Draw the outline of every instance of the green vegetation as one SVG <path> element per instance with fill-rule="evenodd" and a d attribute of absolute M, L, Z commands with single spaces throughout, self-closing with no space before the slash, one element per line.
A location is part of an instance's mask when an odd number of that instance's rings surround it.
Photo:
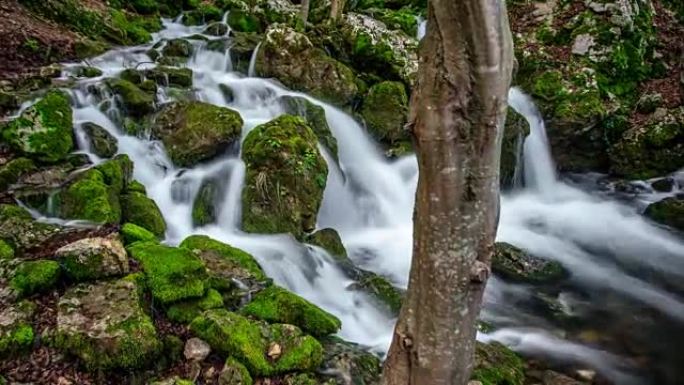
<path fill-rule="evenodd" d="M 56 261 L 48 260 L 25 261 L 19 265 L 10 282 L 10 287 L 17 292 L 19 296 L 24 297 L 53 288 L 56 284 L 60 275 L 60 265 Z"/>

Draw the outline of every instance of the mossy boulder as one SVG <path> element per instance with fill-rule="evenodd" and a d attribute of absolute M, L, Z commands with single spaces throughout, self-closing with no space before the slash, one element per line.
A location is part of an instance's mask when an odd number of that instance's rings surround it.
<path fill-rule="evenodd" d="M 39 245 L 48 240 L 60 231 L 59 227 L 52 225 L 38 222 L 33 219 L 30 213 L 20 206 L 2 204 L 0 207 L 0 239 L 17 252 L 21 252 L 29 248 Z"/>
<path fill-rule="evenodd" d="M 39 292 L 43 292 L 53 288 L 57 283 L 60 276 L 60 265 L 56 261 L 48 260 L 23 261 L 17 268 L 10 282 L 10 287 L 21 297 L 26 297 Z"/>
<path fill-rule="evenodd" d="M 257 294 L 251 302 L 241 309 L 241 313 L 250 316 L 255 317 L 273 323 L 282 323 L 291 324 L 300 327 L 304 332 L 316 336 L 323 336 L 336 333 L 341 327 L 341 323 L 339 319 L 299 296 L 273 284 Z"/>
<path fill-rule="evenodd" d="M 122 221 L 134 224 L 143 228 L 151 232 L 156 236 L 160 238 L 164 236 L 166 229 L 166 223 L 162 214 L 157 204 L 143 193 L 129 190 L 120 196 L 122 215 Z"/>
<path fill-rule="evenodd" d="M 324 228 L 306 237 L 306 241 L 311 244 L 318 246 L 324 249 L 333 256 L 336 257 L 346 259 L 347 257 L 347 252 L 337 231 L 331 228 Z"/>
<path fill-rule="evenodd" d="M 529 125 L 523 116 L 517 113 L 509 107 L 508 109 L 502 142 L 500 164 L 500 185 L 502 189 L 507 190 L 515 187 L 515 183 L 522 182 L 522 175 L 515 174 L 522 169 L 522 152 L 525 139 L 529 133 Z"/>
<path fill-rule="evenodd" d="M 647 179 L 676 171 L 684 167 L 684 106 L 671 109 L 659 108 L 650 116 L 644 125 L 634 125 L 624 133 L 621 139 L 610 149 L 611 165 L 611 170 L 614 174 L 631 179 Z"/>
<path fill-rule="evenodd" d="M 361 114 L 371 135 L 377 140 L 384 144 L 394 154 L 400 155 L 402 153 L 397 153 L 397 149 L 406 148 L 410 148 L 410 133 L 405 129 L 408 113 L 408 97 L 404 86 L 401 82 L 391 81 L 384 81 L 376 84 L 372 86 L 363 102 L 363 106 L 361 110 Z"/>
<path fill-rule="evenodd" d="M 253 51 L 262 40 L 264 36 L 254 33 L 246 33 L 231 31 L 231 37 L 228 41 L 230 49 L 230 55 L 234 70 L 242 73 L 247 74 Z M 225 48 L 220 48 L 221 53 L 225 51 Z M 208 48 L 212 46 L 212 42 L 208 43 Z"/>
<path fill-rule="evenodd" d="M 189 102 L 173 102 L 165 105 L 155 119 L 152 129 L 152 133 L 162 140 L 171 159 L 178 167 L 190 167 L 216 156 L 240 139 L 243 120 L 237 112 L 227 108 L 196 101 Z"/>
<path fill-rule="evenodd" d="M 279 101 L 285 113 L 290 115 L 303 117 L 312 129 L 318 138 L 320 143 L 328 150 L 335 160 L 338 160 L 338 150 L 337 141 L 331 131 L 326 118 L 325 111 L 322 107 L 311 102 L 304 97 L 292 96 L 287 95 L 279 97 Z"/>
<path fill-rule="evenodd" d="M 154 111 L 155 107 L 155 100 L 154 93 L 144 91 L 133 83 L 129 81 L 121 79 L 108 79 L 106 83 L 110 87 L 112 91 L 120 97 L 126 111 L 133 117 L 141 117 Z"/>
<path fill-rule="evenodd" d="M 188 68 L 177 68 L 165 66 L 159 66 L 152 69 L 146 70 L 144 73 L 145 77 L 154 81 L 161 86 L 170 86 L 182 88 L 188 88 L 192 86 L 193 82 L 193 71 Z"/>
<path fill-rule="evenodd" d="M 205 34 L 215 36 L 222 36 L 227 34 L 228 32 L 228 26 L 225 24 L 221 22 L 215 22 L 208 25 L 203 32 Z"/>
<path fill-rule="evenodd" d="M 263 32 L 263 26 L 261 20 L 255 15 L 247 11 L 240 10 L 236 10 L 229 13 L 227 21 L 231 29 L 238 32 L 246 32 L 250 33 L 255 32 Z"/>
<path fill-rule="evenodd" d="M 677 196 L 675 197 L 670 197 L 651 204 L 647 207 L 644 213 L 646 216 L 654 221 L 671 227 L 680 231 L 684 231 L 684 196 Z"/>
<path fill-rule="evenodd" d="M 73 116 L 68 96 L 60 91 L 50 91 L 38 102 L 24 111 L 21 115 L 7 124 L 2 130 L 2 138 L 16 150 L 33 159 L 46 162 L 55 162 L 65 159 L 69 153 L 73 150 L 74 144 L 72 136 Z"/>
<path fill-rule="evenodd" d="M 382 367 L 382 361 L 376 356 L 360 345 L 345 341 L 335 336 L 331 336 L 321 339 L 325 354 L 321 370 L 323 378 L 331 378 L 335 380 L 335 383 L 345 383 L 349 381 L 354 384 L 361 385 L 371 385 L 379 383 Z"/>
<path fill-rule="evenodd" d="M 417 36 L 418 28 L 418 15 L 414 9 L 408 6 L 406 6 L 399 9 L 377 8 L 373 8 L 363 11 L 368 15 L 382 22 L 391 30 L 399 30 L 404 32 L 408 36 L 413 37 Z"/>
<path fill-rule="evenodd" d="M 206 178 L 202 183 L 193 203 L 192 214 L 193 226 L 202 226 L 216 222 L 219 212 L 219 199 L 221 199 L 222 185 L 221 181 L 216 178 Z"/>
<path fill-rule="evenodd" d="M 193 235 L 182 241 L 179 247 L 186 249 L 202 260 L 206 267 L 210 278 L 210 286 L 221 291 L 233 289 L 235 285 L 234 281 L 238 281 L 247 286 L 252 286 L 266 282 L 268 279 L 261 267 L 253 256 L 241 250 L 203 235 Z"/>
<path fill-rule="evenodd" d="M 154 242 L 158 240 L 155 234 L 146 229 L 135 224 L 129 223 L 125 223 L 121 229 L 121 233 L 125 245 L 140 241 L 145 242 Z"/>
<path fill-rule="evenodd" d="M 32 318 L 35 311 L 35 305 L 27 301 L 23 301 L 17 304 L 8 306 L 3 306 L 0 312 L 0 358 L 6 358 L 12 355 L 30 350 L 33 346 L 35 334 L 32 325 Z"/>
<path fill-rule="evenodd" d="M 203 3 L 197 2 L 193 9 L 184 13 L 184 16 L 182 22 L 186 25 L 199 25 L 210 22 L 220 20 L 222 16 L 221 10 L 214 5 L 210 3 Z"/>
<path fill-rule="evenodd" d="M 281 233 L 288 232 L 299 238 L 306 232 L 314 229 L 327 179 L 327 164 L 318 150 L 316 137 L 312 130 L 302 118 L 288 115 L 281 116 L 252 130 L 243 143 L 242 157 L 246 164 L 246 180 L 242 195 L 242 226 L 245 231 L 257 233 Z"/>
<path fill-rule="evenodd" d="M 497 242 L 495 245 L 495 251 L 492 260 L 492 271 L 497 275 L 507 280 L 531 283 L 551 283 L 565 278 L 568 274 L 561 264 L 557 262 L 535 257 L 512 245 L 504 242 Z"/>
<path fill-rule="evenodd" d="M 203 313 L 206 310 L 222 308 L 224 304 L 222 296 L 219 292 L 213 289 L 209 289 L 204 297 L 197 299 L 191 299 L 175 303 L 169 306 L 166 312 L 167 317 L 171 320 L 179 323 L 188 324 Z"/>
<path fill-rule="evenodd" d="M 173 39 L 168 41 L 167 41 L 162 50 L 162 54 L 168 57 L 172 57 L 189 58 L 192 54 L 192 44 L 188 40 L 182 39 Z"/>
<path fill-rule="evenodd" d="M 338 105 L 346 105 L 352 102 L 358 91 L 353 71 L 343 64 L 332 58 L 319 48 L 315 48 L 307 36 L 283 25 L 276 25 L 269 28 L 257 54 L 255 69 L 257 74 L 262 77 L 273 77 L 292 89 L 309 93 L 313 96 Z"/>
<path fill-rule="evenodd" d="M 405 293 L 396 287 L 387 279 L 375 273 L 355 268 L 356 282 L 350 285 L 349 289 L 362 291 L 368 294 L 376 300 L 380 304 L 386 306 L 390 313 L 398 315 L 402 305 Z"/>
<path fill-rule="evenodd" d="M 106 130 L 100 126 L 91 122 L 83 123 L 83 129 L 87 136 L 87 138 L 91 151 L 98 156 L 104 158 L 111 158 L 118 152 L 118 140 Z"/>
<path fill-rule="evenodd" d="M 51 344 L 56 348 L 79 358 L 89 370 L 133 369 L 144 367 L 152 362 L 160 352 L 162 347 L 153 324 L 149 317 L 145 314 L 140 303 L 137 285 L 132 280 L 120 279 L 122 280 L 100 282 L 95 284 L 82 284 L 68 289 L 60 299 L 58 305 L 57 325 Z"/>
<path fill-rule="evenodd" d="M 523 385 L 525 379 L 524 370 L 525 368 L 523 360 L 515 353 L 500 343 L 494 342 L 487 344 L 476 341 L 475 366 L 472 375 L 472 380 L 480 381 L 484 385 Z"/>
<path fill-rule="evenodd" d="M 59 248 L 55 253 L 55 257 L 59 259 L 66 276 L 70 279 L 77 282 L 110 277 L 123 276 L 129 272 L 128 257 L 124 246 L 117 235 L 106 237 L 102 237 L 84 238 Z"/>
<path fill-rule="evenodd" d="M 21 158 L 12 159 L 0 167 L 0 190 L 5 190 L 18 181 L 21 176 L 36 169 L 35 163 L 30 159 L 21 157 Z"/>
<path fill-rule="evenodd" d="M 226 356 L 232 356 L 244 364 L 253 376 L 268 376 L 286 373 L 294 371 L 311 371 L 318 367 L 323 357 L 323 349 L 320 343 L 310 336 L 305 336 L 297 326 L 281 324 L 268 324 L 250 320 L 238 314 L 223 309 L 206 311 L 191 323 L 190 330 L 196 335 L 209 343 L 214 350 Z"/>
<path fill-rule="evenodd" d="M 166 246 L 153 242 L 137 242 L 128 246 L 127 250 L 132 258 L 139 262 L 146 277 L 147 284 L 154 298 L 164 304 L 192 298 L 199 298 L 203 296 L 208 288 L 208 277 L 203 262 L 189 250 L 185 248 L 178 248 Z"/>
<path fill-rule="evenodd" d="M 253 383 L 252 377 L 247 369 L 243 364 L 231 357 L 229 357 L 226 361 L 223 368 L 220 373 L 218 381 L 219 385 L 252 385 Z"/>

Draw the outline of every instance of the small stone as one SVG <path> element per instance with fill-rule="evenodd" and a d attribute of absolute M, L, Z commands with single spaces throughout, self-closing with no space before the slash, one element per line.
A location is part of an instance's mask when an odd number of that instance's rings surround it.
<path fill-rule="evenodd" d="M 202 340 L 198 338 L 190 338 L 185 345 L 184 351 L 184 355 L 187 360 L 194 361 L 203 361 L 209 354 L 211 350 L 209 344 Z"/>
<path fill-rule="evenodd" d="M 668 192 L 672 191 L 675 182 L 673 178 L 669 177 L 665 177 L 667 178 L 662 178 L 651 182 L 651 186 L 655 191 L 662 192 Z"/>
<path fill-rule="evenodd" d="M 575 39 L 572 48 L 572 53 L 579 55 L 586 55 L 589 51 L 591 47 L 595 45 L 594 39 L 591 35 L 587 34 L 579 34 Z"/>
<path fill-rule="evenodd" d="M 267 354 L 270 358 L 275 360 L 275 359 L 279 358 L 282 353 L 282 349 L 280 345 L 276 343 L 272 343 L 269 349 Z"/>
<path fill-rule="evenodd" d="M 581 379 L 588 381 L 593 381 L 593 380 L 596 376 L 596 372 L 593 370 L 583 369 L 585 370 L 577 370 L 576 373 Z"/>

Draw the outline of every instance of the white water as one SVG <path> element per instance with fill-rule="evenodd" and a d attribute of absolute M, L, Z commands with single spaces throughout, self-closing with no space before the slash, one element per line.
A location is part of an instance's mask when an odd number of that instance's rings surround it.
<path fill-rule="evenodd" d="M 244 176 L 244 165 L 239 156 L 227 152 L 216 160 L 188 170 L 179 170 L 172 165 L 159 142 L 124 135 L 120 126 L 118 109 L 114 106 L 106 114 L 97 109 L 104 99 L 85 91 L 100 79 L 81 80 L 80 89 L 73 91 L 77 135 L 82 145 L 80 125 L 87 121 L 97 123 L 118 138 L 120 152 L 128 154 L 135 163 L 135 178 L 143 183 L 164 214 L 168 227 L 166 243 L 176 244 L 190 234 L 205 234 L 251 252 L 274 280 L 337 315 L 343 322 L 342 337 L 365 345 L 378 352 L 385 352 L 390 341 L 394 320 L 376 308 L 366 295 L 345 289 L 351 283 L 322 249 L 300 244 L 288 235 L 253 235 L 242 233 L 239 228 L 240 197 Z M 549 151 L 542 120 L 530 99 L 515 88 L 509 94 L 511 106 L 525 116 L 532 128 L 524 146 L 525 189 L 503 197 L 498 240 L 512 243 L 540 257 L 558 260 L 572 273 L 571 280 L 590 290 L 616 292 L 675 319 L 684 319 L 684 305 L 680 298 L 625 271 L 625 264 L 636 270 L 647 269 L 681 278 L 684 272 L 684 246 L 680 240 L 643 220 L 634 208 L 596 197 L 558 181 Z M 351 257 L 359 266 L 385 275 L 399 286 L 406 286 L 410 262 L 414 192 L 417 181 L 416 157 L 408 156 L 392 162 L 385 159 L 358 123 L 344 112 L 314 99 L 308 99 L 324 107 L 328 122 L 339 145 L 340 170 L 331 164 L 323 202 L 318 219 L 318 228 L 332 227 L 338 230 Z M 621 371 L 618 358 L 595 348 L 564 340 L 562 333 L 530 312 L 510 306 L 512 300 L 530 295 L 527 287 L 492 279 L 487 288 L 482 319 L 504 326 L 490 335 L 480 335 L 483 340 L 498 340 L 526 353 L 554 357 L 595 368 L 618 383 L 627 383 L 629 377 Z M 244 120 L 243 137 L 254 127 L 282 114 L 277 96 L 288 95 L 308 96 L 286 90 L 272 82 L 231 72 L 223 54 L 202 50 L 202 42 L 196 42 L 196 52 L 187 65 L 194 71 L 194 94 L 197 99 L 239 111 Z M 198 228 L 192 227 L 191 206 L 202 180 L 212 175 L 228 181 L 217 224 Z M 89 62 L 114 77 L 132 63 L 150 61 L 145 52 L 148 46 L 114 50 Z M 165 21 L 165 30 L 155 35 L 155 41 L 200 33 L 203 27 L 186 27 L 176 22 Z M 233 91 L 234 99 L 229 104 L 218 87 L 226 83 Z M 162 100 L 173 99 L 162 89 L 159 94 Z M 106 100 L 117 101 L 104 91 Z"/>

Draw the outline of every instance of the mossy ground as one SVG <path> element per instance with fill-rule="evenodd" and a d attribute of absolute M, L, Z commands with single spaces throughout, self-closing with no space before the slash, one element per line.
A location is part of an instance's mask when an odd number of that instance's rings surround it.
<path fill-rule="evenodd" d="M 23 261 L 19 266 L 10 282 L 10 287 L 16 291 L 19 296 L 25 297 L 43 291 L 49 290 L 55 286 L 60 276 L 60 266 L 58 262 L 50 260 Z"/>

